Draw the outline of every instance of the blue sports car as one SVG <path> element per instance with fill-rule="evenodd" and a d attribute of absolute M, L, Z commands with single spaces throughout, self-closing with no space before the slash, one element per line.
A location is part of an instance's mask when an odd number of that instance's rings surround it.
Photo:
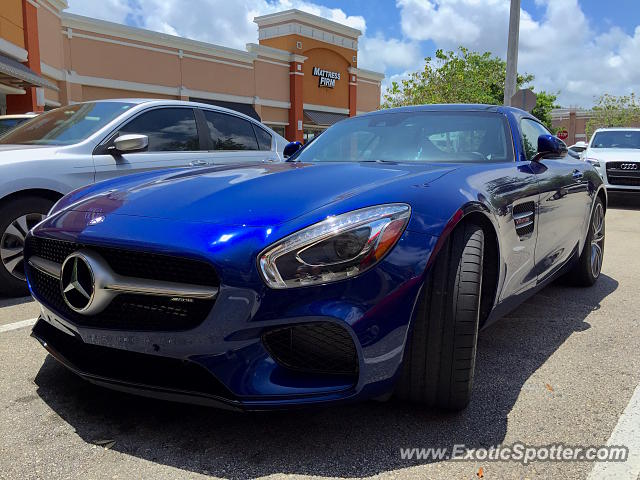
<path fill-rule="evenodd" d="M 568 156 L 566 146 L 527 112 L 507 107 L 476 105 L 431 105 L 378 111 L 341 121 L 283 163 L 155 171 L 103 182 L 72 192 L 55 205 L 47 218 L 29 233 L 25 247 L 26 273 L 32 293 L 43 309 L 32 335 L 63 365 L 96 384 L 137 394 L 244 410 L 263 410 L 392 396 L 438 408 L 462 409 L 470 402 L 479 329 L 505 314 L 546 284 L 564 274 L 577 285 L 590 286 L 599 278 L 603 257 L 607 195 L 601 178 L 590 164 Z"/>

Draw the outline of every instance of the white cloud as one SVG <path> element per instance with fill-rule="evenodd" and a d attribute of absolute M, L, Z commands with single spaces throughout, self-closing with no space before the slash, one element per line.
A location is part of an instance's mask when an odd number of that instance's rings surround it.
<path fill-rule="evenodd" d="M 519 71 L 535 74 L 535 87 L 552 92 L 560 92 L 559 102 L 565 105 L 591 106 L 595 98 L 604 93 L 627 94 L 640 84 L 640 26 L 630 36 L 615 26 L 604 33 L 597 33 L 583 12 L 578 0 L 536 0 L 537 4 L 545 9 L 542 19 L 536 22 L 527 11 L 521 11 L 519 58 Z M 510 0 L 396 0 L 401 12 L 401 24 L 403 33 L 409 38 L 416 40 L 432 40 L 439 48 L 454 49 L 461 45 L 480 51 L 490 51 L 505 58 Z"/>
<path fill-rule="evenodd" d="M 127 18 L 139 27 L 244 50 L 246 43 L 257 42 L 257 27 L 253 20 L 253 17 L 294 8 L 356 28 L 364 32 L 359 41 L 359 67 L 384 72 L 389 68 L 396 69 L 408 69 L 417 66 L 423 58 L 418 42 L 384 37 L 380 32 L 368 38 L 365 19 L 358 15 L 348 15 L 340 8 L 330 8 L 304 0 L 159 0 L 109 0 L 103 1 L 71 0 L 69 11 L 83 15 L 123 23 Z"/>
<path fill-rule="evenodd" d="M 386 38 L 379 33 L 372 37 L 362 37 L 359 43 L 359 66 L 366 69 L 385 72 L 388 68 L 397 69 L 416 68 L 422 58 L 422 54 L 418 42 L 412 41 L 405 41 L 394 38 Z"/>
<path fill-rule="evenodd" d="M 69 0 L 69 12 L 77 14 L 119 23 L 123 23 L 128 14 L 132 12 L 130 5 L 124 0 Z"/>

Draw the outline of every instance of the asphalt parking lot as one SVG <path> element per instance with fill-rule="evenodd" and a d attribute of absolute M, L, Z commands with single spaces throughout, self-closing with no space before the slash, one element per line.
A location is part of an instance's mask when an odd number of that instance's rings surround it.
<path fill-rule="evenodd" d="M 462 443 L 469 449 L 521 442 L 528 444 L 602 445 L 607 442 L 640 382 L 640 329 L 638 287 L 640 280 L 640 202 L 616 200 L 608 211 L 605 259 L 602 276 L 592 289 L 578 289 L 558 284 L 550 285 L 507 317 L 481 333 L 473 398 L 470 408 L 459 414 L 425 411 L 396 403 L 365 403 L 336 408 L 264 414 L 241 414 L 149 400 L 100 389 L 80 380 L 53 361 L 36 341 L 29 337 L 30 327 L 15 323 L 37 317 L 38 307 L 29 299 L 0 299 L 0 478 L 14 479 L 45 478 L 205 478 L 209 476 L 237 479 L 261 477 L 353 477 L 370 476 L 414 478 L 587 478 L 594 467 L 594 462 L 535 462 L 526 466 L 516 462 L 466 461 L 412 461 L 400 459 L 400 447 L 446 447 Z"/>

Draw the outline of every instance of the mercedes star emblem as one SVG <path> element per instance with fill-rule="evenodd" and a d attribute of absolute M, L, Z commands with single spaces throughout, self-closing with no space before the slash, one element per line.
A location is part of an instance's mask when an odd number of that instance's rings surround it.
<path fill-rule="evenodd" d="M 71 309 L 77 312 L 84 312 L 90 307 L 93 300 L 95 290 L 93 272 L 89 264 L 82 254 L 76 252 L 67 257 L 62 266 L 61 273 L 61 285 L 62 295 L 65 302 Z"/>

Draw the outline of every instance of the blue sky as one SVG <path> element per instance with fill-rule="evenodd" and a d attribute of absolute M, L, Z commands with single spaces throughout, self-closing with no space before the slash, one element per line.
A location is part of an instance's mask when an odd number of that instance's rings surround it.
<path fill-rule="evenodd" d="M 505 54 L 510 0 L 206 0 L 69 0 L 71 12 L 242 49 L 247 42 L 257 42 L 257 29 L 252 20 L 254 16 L 290 8 L 299 8 L 361 29 L 364 33 L 359 42 L 359 67 L 385 72 L 385 86 L 423 68 L 425 56 L 432 56 L 437 48 L 454 49 L 459 45 L 480 51 L 490 51 L 502 58 Z M 560 104 L 589 107 L 602 93 L 627 94 L 640 88 L 640 0 L 522 0 L 519 71 L 535 75 L 534 87 L 559 94 Z"/>

